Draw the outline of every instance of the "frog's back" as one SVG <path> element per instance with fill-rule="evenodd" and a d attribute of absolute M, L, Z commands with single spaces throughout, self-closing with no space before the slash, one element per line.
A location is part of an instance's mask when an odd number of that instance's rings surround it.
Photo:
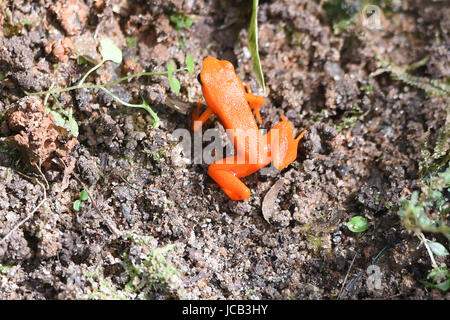
<path fill-rule="evenodd" d="M 224 60 L 220 61 L 211 57 L 204 59 L 201 75 L 202 87 L 203 94 L 207 104 L 218 117 L 226 129 L 238 129 L 247 130 L 249 129 L 258 130 L 252 111 L 245 97 L 245 90 L 240 80 L 235 72 L 233 65 L 229 62 Z"/>

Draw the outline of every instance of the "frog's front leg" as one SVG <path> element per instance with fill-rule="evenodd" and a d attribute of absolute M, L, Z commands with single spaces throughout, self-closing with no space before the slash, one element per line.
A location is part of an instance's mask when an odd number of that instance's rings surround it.
<path fill-rule="evenodd" d="M 251 108 L 255 113 L 256 118 L 259 124 L 263 123 L 262 122 L 261 116 L 259 110 L 259 109 L 265 102 L 265 98 L 260 96 L 254 95 L 252 92 L 249 84 L 247 84 L 246 87 L 245 98 Z"/>
<path fill-rule="evenodd" d="M 196 111 L 192 116 L 192 121 L 193 123 L 192 128 L 194 131 L 198 131 L 203 124 L 210 118 L 213 113 L 212 109 L 208 107 L 200 116 L 200 112 L 201 100 L 199 97 Z"/>
<path fill-rule="evenodd" d="M 247 176 L 257 171 L 269 163 L 252 164 L 240 163 L 237 156 L 231 156 L 215 162 L 209 166 L 208 171 L 209 176 L 213 179 L 232 200 L 243 200 L 249 198 L 251 193 L 250 190 L 239 178 Z"/>

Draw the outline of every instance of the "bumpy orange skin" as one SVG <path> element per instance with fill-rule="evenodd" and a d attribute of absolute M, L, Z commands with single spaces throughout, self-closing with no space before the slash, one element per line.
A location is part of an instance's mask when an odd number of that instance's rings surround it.
<path fill-rule="evenodd" d="M 304 130 L 295 140 L 292 134 L 293 127 L 282 115 L 282 121 L 269 131 L 266 137 L 260 134 L 252 110 L 254 111 L 259 123 L 261 123 L 259 109 L 265 102 L 265 98 L 251 94 L 249 86 L 247 92 L 243 84 L 235 72 L 233 65 L 229 61 L 208 57 L 203 61 L 200 77 L 202 92 L 208 108 L 200 115 L 200 101 L 197 110 L 193 117 L 194 122 L 193 129 L 199 130 L 212 114 L 216 114 L 226 129 L 232 129 L 227 131 L 231 140 L 234 144 L 235 150 L 235 156 L 219 160 L 209 166 L 208 173 L 212 178 L 232 200 L 242 200 L 250 197 L 250 189 L 239 179 L 257 171 L 273 162 L 275 167 L 280 170 L 286 167 L 296 159 L 298 143 L 305 132 Z M 245 132 L 246 139 L 239 139 L 240 132 Z"/>

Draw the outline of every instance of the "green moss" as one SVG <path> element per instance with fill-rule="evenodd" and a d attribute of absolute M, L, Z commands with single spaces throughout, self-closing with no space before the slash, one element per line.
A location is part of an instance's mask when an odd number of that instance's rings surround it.
<path fill-rule="evenodd" d="M 440 130 L 437 140 L 432 152 L 428 151 L 428 142 L 426 142 L 422 151 L 423 160 L 419 164 L 419 171 L 421 176 L 424 177 L 429 174 L 437 172 L 443 167 L 450 161 L 450 110 L 447 106 L 447 111 L 446 120 L 444 124 Z"/>
<path fill-rule="evenodd" d="M 340 123 L 336 126 L 336 130 L 339 132 L 343 131 L 345 129 L 353 129 L 356 124 L 357 121 L 363 121 L 365 116 L 368 114 L 368 111 L 364 113 L 362 109 L 358 105 L 354 105 L 352 109 L 345 111 L 341 123 Z"/>
<path fill-rule="evenodd" d="M 181 273 L 169 260 L 168 255 L 175 250 L 175 244 L 170 244 L 160 247 L 149 249 L 157 242 L 154 238 L 147 236 L 140 236 L 130 233 L 127 236 L 130 241 L 134 251 L 145 253 L 144 258 L 132 256 L 128 254 L 123 254 L 122 266 L 124 270 L 121 277 L 125 285 L 121 287 L 112 283 L 112 281 L 103 277 L 100 273 L 98 268 L 95 272 L 87 272 L 85 273 L 91 285 L 90 292 L 80 297 L 80 299 L 112 299 L 116 300 L 129 299 L 139 299 L 144 300 L 152 298 L 155 293 L 161 293 L 169 295 L 176 298 L 184 298 L 184 287 L 180 277 Z"/>
<path fill-rule="evenodd" d="M 308 247 L 312 248 L 315 251 L 319 251 L 322 249 L 323 245 L 323 241 L 321 237 L 318 237 L 313 235 L 309 235 L 307 238 L 308 243 Z"/>
<path fill-rule="evenodd" d="M 410 199 L 402 199 L 400 202 L 402 207 L 398 212 L 403 224 L 406 229 L 416 232 L 426 232 L 441 233 L 450 239 L 450 228 L 445 221 L 449 218 L 450 212 L 450 205 L 445 196 L 445 192 L 450 192 L 450 166 L 444 172 L 434 175 L 423 181 L 420 192 L 418 191 L 413 192 Z"/>

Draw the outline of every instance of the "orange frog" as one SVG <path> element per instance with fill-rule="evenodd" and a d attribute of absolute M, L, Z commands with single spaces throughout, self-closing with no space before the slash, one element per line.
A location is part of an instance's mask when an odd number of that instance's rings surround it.
<path fill-rule="evenodd" d="M 199 130 L 213 113 L 218 117 L 227 131 L 228 136 L 234 144 L 235 155 L 216 161 L 208 167 L 208 174 L 223 190 L 232 200 L 242 200 L 250 197 L 250 189 L 239 179 L 253 173 L 273 162 L 274 165 L 279 171 L 286 167 L 296 159 L 298 143 L 306 131 L 303 131 L 295 140 L 292 134 L 293 128 L 283 115 L 281 117 L 282 121 L 276 125 L 265 135 L 261 134 L 252 112 L 254 111 L 259 124 L 262 124 L 259 109 L 265 102 L 265 98 L 251 94 L 249 85 L 245 88 L 230 62 L 225 60 L 218 60 L 212 57 L 208 57 L 204 59 L 198 79 L 202 86 L 202 92 L 207 104 L 207 109 L 200 116 L 200 100 L 196 112 L 193 116 L 193 130 Z"/>

